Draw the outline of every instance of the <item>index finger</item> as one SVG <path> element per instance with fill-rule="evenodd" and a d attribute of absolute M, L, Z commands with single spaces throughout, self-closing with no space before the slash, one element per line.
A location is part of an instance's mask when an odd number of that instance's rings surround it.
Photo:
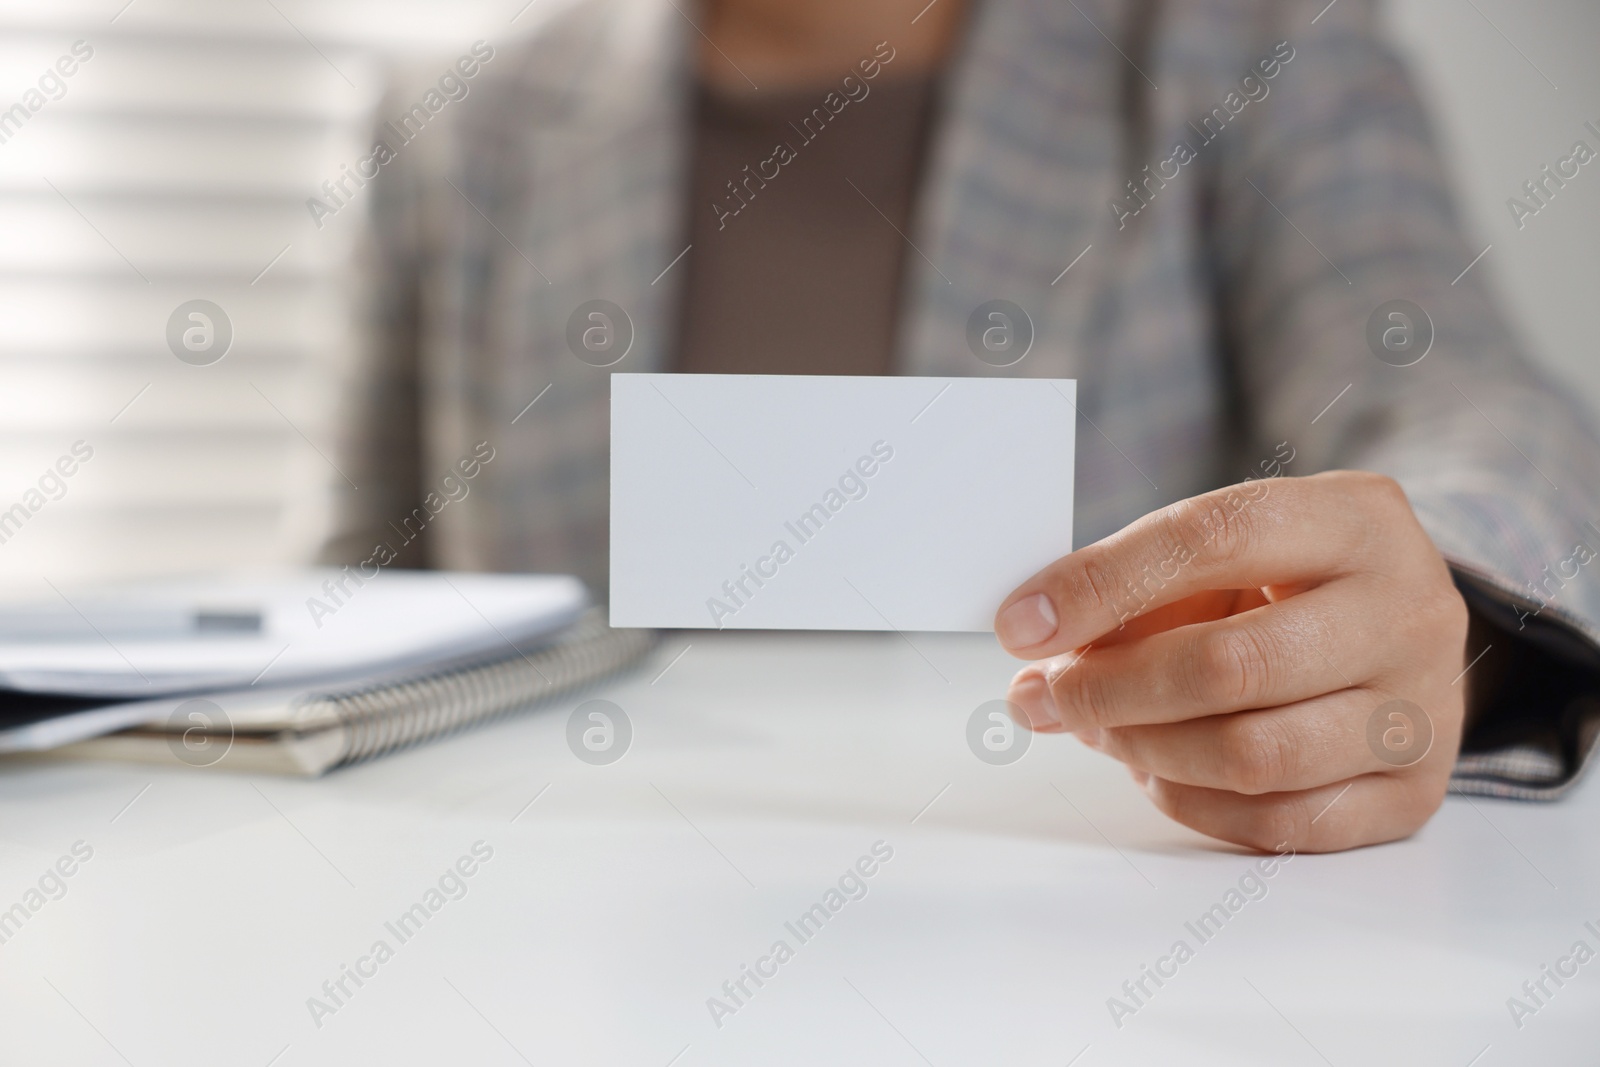
<path fill-rule="evenodd" d="M 1321 475 L 1250 482 L 1192 497 L 1145 516 L 1117 533 L 1063 557 L 1026 581 L 1004 601 L 996 615 L 995 630 L 1004 648 L 1020 657 L 1035 658 L 1057 655 L 1087 645 L 1143 613 L 1204 591 L 1320 581 L 1348 572 L 1367 529 L 1351 492 Z"/>

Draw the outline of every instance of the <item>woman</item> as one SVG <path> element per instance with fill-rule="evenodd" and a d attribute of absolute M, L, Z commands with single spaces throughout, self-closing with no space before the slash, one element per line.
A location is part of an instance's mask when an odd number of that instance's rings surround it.
<path fill-rule="evenodd" d="M 495 453 L 467 499 L 442 511 L 410 560 L 464 568 L 568 570 L 605 584 L 608 369 L 1074 377 L 1081 383 L 1076 551 L 1028 582 L 998 608 L 997 636 L 1028 665 L 1009 696 L 1033 729 L 1068 732 L 1124 761 L 1158 807 L 1198 831 L 1262 848 L 1337 849 L 1409 835 L 1437 808 L 1447 787 L 1550 797 L 1572 782 L 1591 736 L 1600 596 L 1577 572 L 1593 555 L 1600 451 L 1570 406 L 1527 368 L 1470 263 L 1427 126 L 1403 69 L 1378 39 L 1370 2 L 1144 1 L 713 0 L 695 10 L 663 0 L 576 0 L 513 44 L 492 45 L 464 100 L 395 153 L 372 189 L 377 345 L 359 429 L 370 452 L 337 554 L 366 556 L 387 522 L 413 512 L 430 473 L 491 442 Z"/>

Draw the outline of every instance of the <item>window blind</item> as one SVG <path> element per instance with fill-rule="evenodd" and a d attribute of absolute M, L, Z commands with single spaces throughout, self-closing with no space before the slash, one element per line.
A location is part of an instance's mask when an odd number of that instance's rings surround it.
<path fill-rule="evenodd" d="M 514 34 L 523 3 L 179 3 L 148 0 L 0 2 L 0 403 L 0 595 L 49 595 L 45 584 L 307 561 L 328 531 L 329 489 L 341 476 L 331 442 L 354 341 L 348 262 L 361 214 L 349 211 L 317 228 L 305 202 L 368 144 L 374 108 L 394 68 L 422 54 L 491 33 Z"/>

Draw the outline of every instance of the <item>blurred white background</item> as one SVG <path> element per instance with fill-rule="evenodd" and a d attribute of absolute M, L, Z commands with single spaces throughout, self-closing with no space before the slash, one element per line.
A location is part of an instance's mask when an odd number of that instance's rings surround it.
<path fill-rule="evenodd" d="M 332 425 L 352 343 L 347 260 L 359 213 L 343 212 L 318 229 L 304 205 L 324 181 L 364 153 L 370 117 L 390 69 L 456 56 L 478 38 L 498 44 L 529 28 L 562 0 L 321 0 L 0 0 L 0 114 L 21 100 L 80 39 L 94 51 L 53 99 L 12 129 L 0 123 L 0 473 L 0 512 L 12 505 L 80 438 L 95 451 L 66 489 L 0 545 L 0 592 L 33 595 L 52 582 L 308 560 L 326 532 L 329 490 L 339 478 Z M 1600 283 L 1600 170 L 1587 168 L 1519 232 L 1505 203 L 1522 185 L 1600 122 L 1600 7 L 1591 0 L 1395 0 L 1389 20 L 1433 104 L 1477 249 L 1493 246 L 1472 269 L 1491 276 L 1533 354 L 1600 412 L 1600 367 L 1591 315 Z M 197 297 L 217 302 L 232 320 L 235 338 L 226 358 L 211 366 L 186 366 L 166 348 L 166 323 L 177 304 Z"/>

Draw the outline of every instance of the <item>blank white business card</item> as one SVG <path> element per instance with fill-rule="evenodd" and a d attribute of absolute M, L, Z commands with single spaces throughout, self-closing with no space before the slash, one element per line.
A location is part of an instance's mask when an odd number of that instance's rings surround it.
<path fill-rule="evenodd" d="M 610 622 L 620 627 L 953 631 L 987 631 L 1002 599 L 1027 577 L 1072 549 L 1075 384 L 1073 380 L 745 375 L 613 374 L 612 387 Z"/>

